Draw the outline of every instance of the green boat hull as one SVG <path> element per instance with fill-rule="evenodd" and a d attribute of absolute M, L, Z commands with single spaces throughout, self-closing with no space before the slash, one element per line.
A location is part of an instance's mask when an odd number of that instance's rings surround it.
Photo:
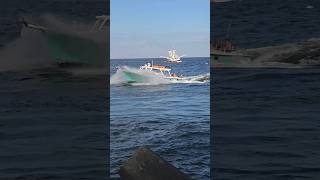
<path fill-rule="evenodd" d="M 70 34 L 54 32 L 45 32 L 45 36 L 47 40 L 51 56 L 59 64 L 63 63 L 72 64 L 81 64 L 99 66 L 107 64 L 107 60 L 109 49 L 107 45 L 107 40 L 103 41 L 96 41 L 92 39 Z"/>
<path fill-rule="evenodd" d="M 129 83 L 142 83 L 146 82 L 150 80 L 150 78 L 146 77 L 146 76 L 131 72 L 127 71 L 125 71 L 123 72 L 125 80 Z"/>

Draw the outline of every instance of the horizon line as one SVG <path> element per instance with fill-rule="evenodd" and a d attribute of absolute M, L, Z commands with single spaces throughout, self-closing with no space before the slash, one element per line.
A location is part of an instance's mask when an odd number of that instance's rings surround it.
<path fill-rule="evenodd" d="M 124 59 L 122 60 L 131 59 L 164 59 L 166 58 L 156 57 L 135 57 L 131 58 L 127 57 L 129 58 L 110 58 L 110 60 L 120 60 Z M 183 57 L 183 59 L 192 58 L 210 58 L 210 54 L 209 56 L 197 56 Z"/>

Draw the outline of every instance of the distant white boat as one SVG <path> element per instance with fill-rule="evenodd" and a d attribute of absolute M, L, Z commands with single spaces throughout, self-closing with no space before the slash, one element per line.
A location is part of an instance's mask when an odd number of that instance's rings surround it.
<path fill-rule="evenodd" d="M 168 53 L 169 56 L 168 57 L 160 56 L 163 58 L 167 59 L 168 62 L 179 63 L 183 61 L 180 59 L 186 55 L 179 56 L 176 52 L 176 50 L 172 49 L 174 50 L 169 50 Z"/>

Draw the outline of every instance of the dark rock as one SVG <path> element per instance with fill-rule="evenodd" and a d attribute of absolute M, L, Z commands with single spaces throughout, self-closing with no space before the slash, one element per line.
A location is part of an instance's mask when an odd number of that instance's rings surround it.
<path fill-rule="evenodd" d="M 120 174 L 122 180 L 191 180 L 191 178 L 179 170 L 169 163 L 167 162 L 150 150 L 145 148 L 139 148 L 120 168 L 119 174 Z"/>

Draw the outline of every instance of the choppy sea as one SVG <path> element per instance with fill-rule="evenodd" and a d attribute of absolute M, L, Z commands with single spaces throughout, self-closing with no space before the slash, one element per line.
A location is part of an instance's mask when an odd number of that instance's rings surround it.
<path fill-rule="evenodd" d="M 163 84 L 162 81 L 144 84 L 134 85 L 130 85 L 113 82 L 113 77 L 119 75 L 118 67 L 127 66 L 135 68 L 152 61 L 151 59 L 127 59 L 111 60 L 111 76 L 110 109 L 111 157 L 111 173 L 115 178 L 120 165 L 124 163 L 133 152 L 139 147 L 143 146 L 149 148 L 184 172 L 196 179 L 210 179 L 210 111 L 209 107 L 210 101 L 209 84 L 209 58 L 184 58 L 182 63 L 178 64 L 173 64 L 167 63 L 162 59 L 154 59 L 152 63 L 170 66 L 173 72 L 184 77 L 201 75 L 208 80 L 201 82 L 190 81 L 181 83 L 167 83 Z"/>

